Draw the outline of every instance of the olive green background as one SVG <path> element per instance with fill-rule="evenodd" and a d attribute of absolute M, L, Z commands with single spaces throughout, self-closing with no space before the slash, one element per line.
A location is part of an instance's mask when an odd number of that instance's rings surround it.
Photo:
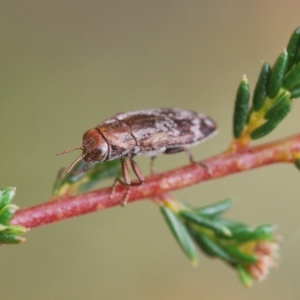
<path fill-rule="evenodd" d="M 206 158 L 227 148 L 231 138 L 232 111 L 236 89 L 242 76 L 246 73 L 253 88 L 263 60 L 273 62 L 286 45 L 293 30 L 300 25 L 299 1 L 220 1 L 2 1 L 0 12 L 0 93 L 1 151 L 0 186 L 17 186 L 16 203 L 23 208 L 45 201 L 50 197 L 53 181 L 60 166 L 68 166 L 80 153 L 74 153 L 57 158 L 56 153 L 67 148 L 80 145 L 82 134 L 103 120 L 119 112 L 158 107 L 177 107 L 205 112 L 219 123 L 219 135 L 192 150 L 196 158 Z M 274 223 L 279 225 L 278 234 L 282 236 L 280 264 L 262 284 L 257 283 L 250 291 L 241 286 L 234 271 L 219 261 L 200 256 L 198 268 L 192 267 L 175 242 L 155 205 L 147 201 L 84 216 L 33 230 L 27 234 L 27 242 L 19 246 L 1 246 L 0 290 L 1 300 L 22 299 L 264 299 L 300 299 L 300 251 L 300 174 L 292 165 L 278 164 L 213 181 L 177 192 L 176 196 L 196 206 L 205 205 L 232 195 L 235 207 L 225 216 L 251 224 Z M 278 129 L 262 142 L 290 135 L 298 131 L 300 106 L 296 100 L 294 110 Z M 185 154 L 158 157 L 155 170 L 161 171 L 188 163 Z M 149 158 L 137 158 L 145 173 L 149 172 Z"/>

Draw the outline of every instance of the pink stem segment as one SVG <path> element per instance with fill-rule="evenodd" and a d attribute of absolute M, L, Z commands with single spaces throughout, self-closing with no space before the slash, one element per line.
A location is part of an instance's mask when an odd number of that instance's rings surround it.
<path fill-rule="evenodd" d="M 236 153 L 225 152 L 202 162 L 208 167 L 209 172 L 202 165 L 193 164 L 178 168 L 173 170 L 147 177 L 145 182 L 140 186 L 136 186 L 132 187 L 128 201 L 128 203 L 147 198 L 152 198 L 156 195 L 175 190 L 205 181 L 221 177 L 274 163 L 283 162 L 293 163 L 300 152 L 300 133 L 294 136 L 259 146 L 247 148 L 245 151 Z M 44 203 L 18 211 L 13 219 L 11 223 L 25 226 L 29 229 L 48 224 L 64 220 L 70 218 L 120 205 L 125 196 L 126 190 L 125 186 L 118 185 L 112 199 L 109 198 L 111 188 L 107 188 L 73 196 L 63 196 L 59 198 L 51 199 Z"/>

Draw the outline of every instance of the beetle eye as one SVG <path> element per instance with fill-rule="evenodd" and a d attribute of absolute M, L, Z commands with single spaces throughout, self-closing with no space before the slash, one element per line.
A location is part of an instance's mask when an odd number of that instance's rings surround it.
<path fill-rule="evenodd" d="M 106 145 L 104 145 L 98 148 L 99 151 L 101 156 L 104 157 L 106 156 L 108 150 Z"/>

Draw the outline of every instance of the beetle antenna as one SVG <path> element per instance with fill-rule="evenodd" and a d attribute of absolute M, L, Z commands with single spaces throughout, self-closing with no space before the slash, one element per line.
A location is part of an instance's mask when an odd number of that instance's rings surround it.
<path fill-rule="evenodd" d="M 81 161 L 86 155 L 86 153 L 85 153 L 82 155 L 73 162 L 69 167 L 66 172 L 67 173 L 69 173 L 79 161 Z"/>
<path fill-rule="evenodd" d="M 84 147 L 82 146 L 78 147 L 76 147 L 70 148 L 61 152 L 56 155 L 59 156 L 66 154 L 75 150 L 84 150 Z"/>

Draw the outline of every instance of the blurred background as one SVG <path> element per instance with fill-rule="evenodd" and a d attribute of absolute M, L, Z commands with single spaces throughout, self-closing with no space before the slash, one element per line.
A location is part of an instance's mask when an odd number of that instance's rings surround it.
<path fill-rule="evenodd" d="M 246 73 L 253 88 L 263 60 L 273 63 L 286 44 L 293 30 L 300 25 L 299 1 L 288 0 L 284 1 L 120 1 L 8 1 L 2 0 L 0 14 L 0 54 L 1 98 L 0 115 L 1 151 L 0 186 L 17 186 L 17 195 L 14 202 L 23 208 L 46 201 L 51 195 L 52 184 L 59 168 L 70 164 L 79 153 L 73 153 L 63 157 L 56 157 L 56 153 L 67 148 L 81 145 L 82 134 L 88 129 L 119 112 L 159 107 L 177 107 L 205 112 L 219 123 L 219 135 L 192 150 L 196 158 L 203 159 L 226 149 L 231 139 L 232 113 L 236 90 L 242 76 Z M 219 261 L 200 256 L 199 267 L 193 268 L 175 242 L 156 206 L 149 201 L 141 201 L 123 208 L 116 208 L 36 229 L 27 234 L 27 242 L 19 246 L 1 246 L 1 299 L 184 299 L 299 299 L 300 253 L 299 189 L 300 174 L 292 165 L 278 164 L 217 180 L 179 191 L 174 195 L 196 206 L 206 205 L 229 196 L 234 198 L 234 207 L 225 216 L 251 224 L 274 223 L 279 225 L 278 234 L 282 236 L 280 264 L 262 284 L 257 284 L 249 291 L 239 283 L 236 273 Z M 287 119 L 265 141 L 287 136 L 299 131 L 299 104 L 295 101 L 295 108 Z M 188 163 L 185 154 L 158 157 L 156 164 L 157 172 Z M 137 159 L 145 173 L 149 172 L 149 159 L 143 157 Z"/>

